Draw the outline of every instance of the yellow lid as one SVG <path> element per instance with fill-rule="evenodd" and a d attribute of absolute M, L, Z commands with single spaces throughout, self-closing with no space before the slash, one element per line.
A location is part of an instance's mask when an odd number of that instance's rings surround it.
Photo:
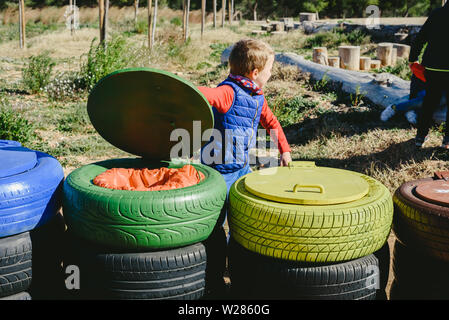
<path fill-rule="evenodd" d="M 298 161 L 287 167 L 278 167 L 265 169 L 248 174 L 245 178 L 245 187 L 249 192 L 262 198 L 278 202 L 295 204 L 316 205 L 328 205 L 345 203 L 357 200 L 365 196 L 369 190 L 369 184 L 357 173 L 346 170 L 324 167 L 318 167 L 312 162 L 304 162 Z"/>

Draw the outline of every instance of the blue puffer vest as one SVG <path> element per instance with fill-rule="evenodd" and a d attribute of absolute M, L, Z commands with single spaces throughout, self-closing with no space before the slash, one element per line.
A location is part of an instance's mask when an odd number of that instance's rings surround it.
<path fill-rule="evenodd" d="M 228 85 L 234 89 L 234 101 L 227 113 L 223 114 L 213 108 L 214 120 L 214 128 L 220 132 L 222 141 L 216 140 L 212 136 L 210 140 L 201 150 L 201 162 L 212 167 L 221 173 L 229 173 L 237 171 L 249 165 L 249 150 L 255 146 L 256 142 L 257 129 L 259 123 L 264 101 L 264 95 L 254 95 L 250 89 L 242 87 L 231 79 L 229 77 L 217 86 Z M 209 154 L 214 160 L 213 164 L 204 157 Z"/>

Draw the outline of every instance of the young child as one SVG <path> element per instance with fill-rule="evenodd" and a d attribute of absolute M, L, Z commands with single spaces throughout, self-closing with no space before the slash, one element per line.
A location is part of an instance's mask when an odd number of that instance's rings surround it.
<path fill-rule="evenodd" d="M 264 96 L 262 89 L 270 78 L 274 59 L 274 52 L 269 45 L 259 40 L 247 39 L 236 42 L 229 56 L 230 73 L 228 77 L 215 88 L 198 87 L 213 107 L 215 128 L 221 132 L 222 141 L 216 141 L 213 137 L 202 149 L 201 161 L 222 173 L 227 185 L 228 193 L 231 186 L 237 179 L 251 171 L 249 165 L 249 150 L 255 146 L 257 131 L 259 123 L 269 132 L 273 132 L 277 139 L 280 152 L 280 166 L 287 166 L 291 160 L 291 150 L 279 122 L 270 109 Z M 210 154 L 205 154 L 205 150 L 212 150 L 212 154 L 221 161 L 211 163 L 204 160 Z M 241 138 L 239 143 L 232 139 L 226 139 L 226 134 L 229 138 L 229 131 L 235 137 Z M 226 144 L 226 140 L 232 140 Z"/>
<path fill-rule="evenodd" d="M 238 179 L 251 171 L 249 165 L 249 150 L 255 146 L 259 122 L 269 133 L 271 131 L 277 140 L 280 153 L 280 166 L 286 166 L 292 161 L 289 146 L 281 126 L 279 122 L 270 109 L 264 96 L 262 89 L 269 79 L 274 60 L 274 51 L 265 43 L 258 40 L 247 39 L 236 42 L 229 56 L 230 73 L 228 77 L 215 88 L 198 87 L 213 107 L 214 121 L 214 128 L 220 132 L 222 138 L 217 140 L 212 136 L 210 141 L 201 149 L 201 162 L 212 167 L 221 173 L 226 182 L 228 194 L 215 229 L 205 243 L 208 257 L 208 271 L 206 275 L 207 290 L 211 292 L 211 297 L 222 298 L 224 288 L 223 275 L 226 263 L 227 240 L 230 238 L 224 234 L 223 226 L 227 215 L 229 190 L 232 184 Z M 210 161 L 212 156 L 220 161 Z"/>

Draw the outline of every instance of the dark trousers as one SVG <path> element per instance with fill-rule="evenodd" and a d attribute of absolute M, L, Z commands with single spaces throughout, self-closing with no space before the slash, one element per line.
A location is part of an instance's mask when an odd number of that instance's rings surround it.
<path fill-rule="evenodd" d="M 433 124 L 432 116 L 437 107 L 439 107 L 443 92 L 446 92 L 446 96 L 448 96 L 449 90 L 449 72 L 445 72 L 435 71 L 426 70 L 425 74 L 426 78 L 426 94 L 424 98 L 423 104 L 422 111 L 418 119 L 418 123 L 417 125 L 418 129 L 417 136 L 424 136 L 428 134 L 430 128 Z M 449 110 L 446 114 L 446 121 L 445 136 L 449 138 Z"/>

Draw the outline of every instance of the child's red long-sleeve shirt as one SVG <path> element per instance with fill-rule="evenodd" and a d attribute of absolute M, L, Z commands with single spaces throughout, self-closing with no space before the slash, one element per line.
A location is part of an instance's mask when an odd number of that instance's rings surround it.
<path fill-rule="evenodd" d="M 232 105 L 234 98 L 234 91 L 231 86 L 227 85 L 223 85 L 215 88 L 202 87 L 198 87 L 198 88 L 206 98 L 211 105 L 215 108 L 221 113 L 225 113 L 229 110 Z M 261 125 L 269 132 L 272 128 L 274 131 L 276 135 L 277 133 L 278 148 L 281 154 L 287 152 L 291 152 L 291 149 L 288 143 L 282 128 L 279 122 L 276 117 L 268 106 L 267 100 L 265 98 L 262 110 L 260 120 Z"/>

